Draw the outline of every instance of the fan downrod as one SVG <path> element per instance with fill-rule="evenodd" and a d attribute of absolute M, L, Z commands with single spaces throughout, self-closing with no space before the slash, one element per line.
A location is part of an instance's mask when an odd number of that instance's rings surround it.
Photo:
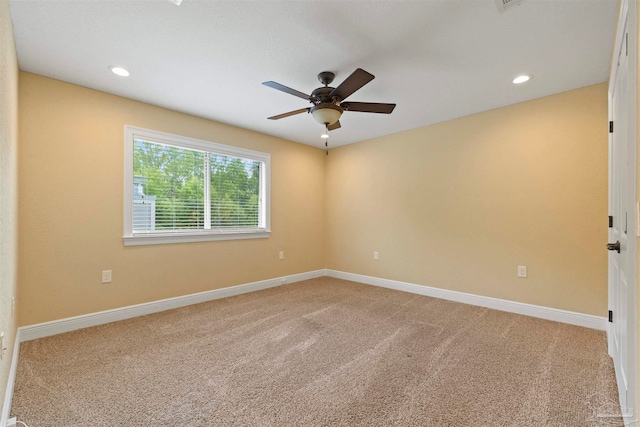
<path fill-rule="evenodd" d="M 332 83 L 335 77 L 335 73 L 328 71 L 324 71 L 319 73 L 317 77 L 318 79 L 325 87 Z"/>

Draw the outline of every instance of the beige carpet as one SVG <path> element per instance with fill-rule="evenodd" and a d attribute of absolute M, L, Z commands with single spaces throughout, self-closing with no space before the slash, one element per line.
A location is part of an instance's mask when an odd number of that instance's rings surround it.
<path fill-rule="evenodd" d="M 322 278 L 22 343 L 12 413 L 31 427 L 112 426 L 387 426 L 575 426 L 620 425 L 614 374 L 603 332 L 329 278 Z"/>

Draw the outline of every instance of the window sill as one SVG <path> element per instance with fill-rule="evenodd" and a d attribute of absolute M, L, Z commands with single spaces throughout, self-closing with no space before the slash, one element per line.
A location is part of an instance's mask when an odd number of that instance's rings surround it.
<path fill-rule="evenodd" d="M 123 236 L 124 247 L 125 246 L 183 243 L 226 240 L 255 239 L 260 238 L 268 238 L 270 235 L 270 231 L 266 230 L 255 231 L 255 230 L 249 231 L 204 232 L 188 233 L 169 232 L 165 233 L 139 233 L 132 236 Z"/>

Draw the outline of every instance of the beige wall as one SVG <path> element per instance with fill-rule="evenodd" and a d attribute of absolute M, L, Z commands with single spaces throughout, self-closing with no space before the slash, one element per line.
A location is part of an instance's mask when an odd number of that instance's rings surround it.
<path fill-rule="evenodd" d="M 607 84 L 600 84 L 332 150 L 328 158 L 326 176 L 326 242 L 327 268 L 601 316 L 607 313 L 607 253 L 604 249 L 607 238 Z M 516 275 L 518 265 L 528 266 L 528 279 L 519 279 Z M 380 260 L 373 260 L 373 251 L 380 251 Z"/>
<path fill-rule="evenodd" d="M 6 337 L 4 344 L 7 350 L 0 364 L 0 409 L 3 405 L 15 340 L 16 322 L 11 309 L 11 300 L 17 296 L 17 152 L 18 124 L 17 120 L 18 104 L 18 68 L 8 1 L 0 0 L 0 332 L 4 332 Z"/>
<path fill-rule="evenodd" d="M 19 274 L 21 309 L 18 323 L 25 325 L 214 289 L 324 268 L 323 196 L 325 155 L 323 151 L 310 147 L 27 73 L 21 72 L 19 92 L 20 135 L 19 202 Z M 123 157 L 125 124 L 177 134 L 270 153 L 272 167 L 271 238 L 263 239 L 123 247 Z M 113 284 L 101 284 L 101 270 L 113 269 Z M 278 260 L 279 250 L 285 250 L 285 260 Z"/>

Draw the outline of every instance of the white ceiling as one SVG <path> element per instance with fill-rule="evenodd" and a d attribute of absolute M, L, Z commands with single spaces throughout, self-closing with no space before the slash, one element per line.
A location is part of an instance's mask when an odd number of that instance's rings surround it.
<path fill-rule="evenodd" d="M 500 14 L 494 0 L 378 0 L 254 1 L 184 0 L 180 7 L 167 0 L 37 0 L 14 0 L 10 2 L 20 69 L 26 71 L 322 148 L 322 127 L 308 113 L 274 121 L 266 119 L 270 116 L 309 106 L 304 100 L 261 85 L 270 79 L 308 94 L 320 85 L 315 76 L 324 70 L 336 72 L 335 87 L 358 67 L 373 73 L 377 78 L 350 97 L 349 101 L 398 103 L 392 115 L 345 112 L 341 118 L 342 128 L 331 132 L 330 147 L 340 146 L 597 83 L 607 81 L 618 9 L 617 0 L 527 0 L 513 9 Z M 520 73 L 532 73 L 536 78 L 523 85 L 515 86 L 510 81 Z M 117 77 L 107 70 L 110 65 L 126 67 L 132 74 L 127 78 Z"/>

